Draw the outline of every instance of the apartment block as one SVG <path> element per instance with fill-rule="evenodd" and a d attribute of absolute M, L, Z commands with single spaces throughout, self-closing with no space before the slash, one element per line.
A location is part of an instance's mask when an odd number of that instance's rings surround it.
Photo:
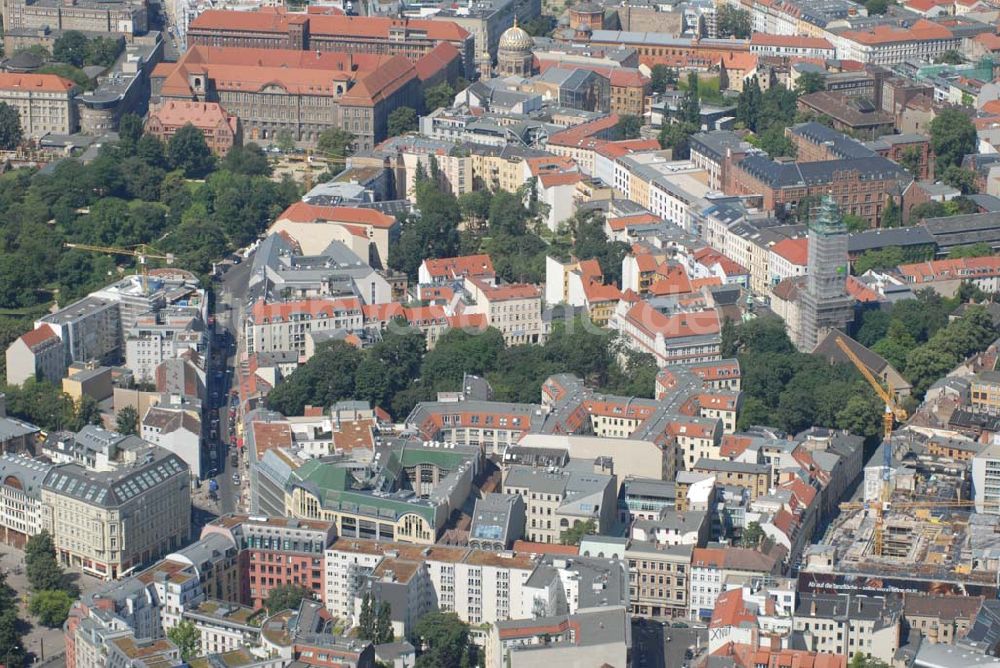
<path fill-rule="evenodd" d="M 740 585 L 759 579 L 780 574 L 782 566 L 781 560 L 753 549 L 727 546 L 723 547 L 695 548 L 692 554 L 690 581 L 690 618 L 696 620 L 707 620 L 711 618 L 720 594 L 736 585 Z"/>
<path fill-rule="evenodd" d="M 615 475 L 565 469 L 556 471 L 523 466 L 512 466 L 504 473 L 503 492 L 507 494 L 519 495 L 524 501 L 526 508 L 526 519 L 524 534 L 530 541 L 540 543 L 560 543 L 561 533 L 570 529 L 577 523 L 593 522 L 596 533 L 610 533 L 617 523 L 617 479 Z"/>
<path fill-rule="evenodd" d="M 721 327 L 718 315 L 714 309 L 666 315 L 642 301 L 631 304 L 622 300 L 608 326 L 622 334 L 627 345 L 634 350 L 651 354 L 656 359 L 658 366 L 663 367 L 671 364 L 709 362 L 721 359 L 720 348 L 720 335 Z"/>
<path fill-rule="evenodd" d="M 0 100 L 16 110 L 20 117 L 22 132 L 26 138 L 38 138 L 47 134 L 70 134 L 76 132 L 79 124 L 76 105 L 74 97 L 78 89 L 74 81 L 52 74 L 36 74 L 2 73 L 0 77 Z"/>
<path fill-rule="evenodd" d="M 901 598 L 894 596 L 864 596 L 845 594 L 826 594 L 800 593 L 792 620 L 793 630 L 803 632 L 808 650 L 853 656 L 858 653 L 889 663 L 900 646 L 900 628 L 903 615 L 903 604 Z"/>
<path fill-rule="evenodd" d="M 46 475 L 42 485 L 43 525 L 53 535 L 57 557 L 61 564 L 103 579 L 116 579 L 175 550 L 186 543 L 190 530 L 190 469 L 178 456 L 135 437 L 127 437 L 89 425 L 77 434 L 53 434 L 50 438 L 65 439 L 77 461 L 91 462 L 90 467 L 76 463 L 55 466 Z"/>
<path fill-rule="evenodd" d="M 318 597 L 322 597 L 326 589 L 324 562 L 326 549 L 335 537 L 335 526 L 329 522 L 288 518 L 230 515 L 217 520 L 212 526 L 212 531 L 228 535 L 241 551 L 240 566 L 248 586 L 246 602 L 255 609 L 261 608 L 273 588 L 288 585 L 297 585 L 312 591 Z"/>
<path fill-rule="evenodd" d="M 47 325 L 42 325 L 20 336 L 9 345 L 6 352 L 6 382 L 12 385 L 20 385 L 29 379 L 42 379 L 57 385 L 65 375 L 67 364 L 62 339 Z"/>
<path fill-rule="evenodd" d="M 53 466 L 42 460 L 38 460 L 19 454 L 5 453 L 0 456 L 0 526 L 5 544 L 23 547 L 28 538 L 41 532 L 43 526 L 42 483 Z"/>
<path fill-rule="evenodd" d="M 248 352 L 282 351 L 287 350 L 305 353 L 307 335 L 319 332 L 343 329 L 349 331 L 362 330 L 364 322 L 361 302 L 357 298 L 335 299 L 318 298 L 301 300 L 268 303 L 262 300 L 255 303 L 247 314 L 244 323 L 244 339 Z"/>
<path fill-rule="evenodd" d="M 543 343 L 545 337 L 542 319 L 542 295 L 538 286 L 526 284 L 511 284 L 495 286 L 478 279 L 466 278 L 463 287 L 475 304 L 466 308 L 466 312 L 485 315 L 487 326 L 496 328 L 503 334 L 505 343 L 509 346 L 533 343 Z"/>

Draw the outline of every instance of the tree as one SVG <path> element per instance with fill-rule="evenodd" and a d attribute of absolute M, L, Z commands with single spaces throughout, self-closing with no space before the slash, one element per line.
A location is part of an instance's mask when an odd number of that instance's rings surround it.
<path fill-rule="evenodd" d="M 393 110 L 389 115 L 387 123 L 387 133 L 389 137 L 402 135 L 417 130 L 417 116 L 416 112 L 413 108 L 404 106 Z"/>
<path fill-rule="evenodd" d="M 979 242 L 966 246 L 957 246 L 951 249 L 948 254 L 948 259 L 972 258 L 979 257 L 986 257 L 993 254 L 992 248 L 987 242 Z"/>
<path fill-rule="evenodd" d="M 642 121 L 638 116 L 626 114 L 619 117 L 613 131 L 616 138 L 621 139 L 634 139 L 640 137 L 640 130 L 642 126 Z"/>
<path fill-rule="evenodd" d="M 42 532 L 29 538 L 25 547 L 25 559 L 27 579 L 35 592 L 64 589 L 65 584 L 65 577 L 62 569 L 56 560 L 54 543 L 50 534 L 43 530 Z"/>
<path fill-rule="evenodd" d="M 759 522 L 752 521 L 742 531 L 740 542 L 740 547 L 751 548 L 755 548 L 759 546 L 765 535 Z"/>
<path fill-rule="evenodd" d="M 797 152 L 794 143 L 784 134 L 784 130 L 782 126 L 775 125 L 767 128 L 764 132 L 756 136 L 756 145 L 767 153 L 771 158 L 785 157 L 795 157 Z"/>
<path fill-rule="evenodd" d="M 123 37 L 104 37 L 98 36 L 89 40 L 85 56 L 85 64 L 103 67 L 109 67 L 114 64 L 125 45 Z"/>
<path fill-rule="evenodd" d="M 123 115 L 119 122 L 119 146 L 128 154 L 134 153 L 144 132 L 142 117 L 130 112 Z"/>
<path fill-rule="evenodd" d="M 571 527 L 565 530 L 560 533 L 560 542 L 564 545 L 579 545 L 584 536 L 596 533 L 596 523 L 592 520 L 588 520 L 584 523 L 577 519 Z"/>
<path fill-rule="evenodd" d="M 275 142 L 277 147 L 284 153 L 291 153 L 295 148 L 295 137 L 291 130 L 284 128 L 276 133 Z"/>
<path fill-rule="evenodd" d="M 7 666 L 20 666 L 25 664 L 25 654 L 19 629 L 20 621 L 17 617 L 17 609 L 16 604 L 0 608 L 0 658 Z"/>
<path fill-rule="evenodd" d="M 976 172 L 953 165 L 946 168 L 941 178 L 947 184 L 959 189 L 963 195 L 974 194 L 976 191 L 975 181 L 976 177 Z"/>
<path fill-rule="evenodd" d="M 869 226 L 867 220 L 856 215 L 852 214 L 844 214 L 843 220 L 847 228 L 848 232 L 858 232 L 866 230 Z"/>
<path fill-rule="evenodd" d="M 0 102 L 0 150 L 13 150 L 21 143 L 23 135 L 19 113 L 12 107 L 4 102 Z"/>
<path fill-rule="evenodd" d="M 867 656 L 859 652 L 858 652 L 853 655 L 848 668 L 890 668 L 889 664 L 881 660 Z"/>
<path fill-rule="evenodd" d="M 373 641 L 376 645 L 394 642 L 394 633 L 391 620 L 391 605 L 386 601 L 381 601 L 378 606 L 375 623 L 375 631 Z"/>
<path fill-rule="evenodd" d="M 205 141 L 204 134 L 189 122 L 177 131 L 170 139 L 167 146 L 167 154 L 172 168 L 181 170 L 187 178 L 199 179 L 208 175 L 214 167 L 214 158 Z"/>
<path fill-rule="evenodd" d="M 934 59 L 935 63 L 943 64 L 958 65 L 963 63 L 964 59 L 960 53 L 954 49 L 950 49 L 941 54 Z"/>
<path fill-rule="evenodd" d="M 679 109 L 679 116 L 682 121 L 692 124 L 697 128 L 701 128 L 701 116 L 699 92 L 699 79 L 697 73 L 692 71 L 688 73 L 687 88 Z"/>
<path fill-rule="evenodd" d="M 255 143 L 249 143 L 243 146 L 233 146 L 222 161 L 222 168 L 237 174 L 241 174 L 249 176 L 270 176 L 272 172 L 267 156 L 261 147 Z"/>
<path fill-rule="evenodd" d="M 825 77 L 823 73 L 812 71 L 807 71 L 799 75 L 795 85 L 797 93 L 801 95 L 808 94 L 824 90 L 825 86 Z"/>
<path fill-rule="evenodd" d="M 920 174 L 920 169 L 922 162 L 921 150 L 915 146 L 910 146 L 903 151 L 900 157 L 899 164 L 911 174 L 916 177 Z"/>
<path fill-rule="evenodd" d="M 136 435 L 138 432 L 138 422 L 139 418 L 137 409 L 133 406 L 126 404 L 118 413 L 116 417 L 116 431 L 121 434 L 126 435 Z"/>
<path fill-rule="evenodd" d="M 930 124 L 931 144 L 936 156 L 936 174 L 941 175 L 946 173 L 949 167 L 959 167 L 965 155 L 975 153 L 978 142 L 977 132 L 970 118 L 958 109 L 948 108 L 941 111 Z"/>
<path fill-rule="evenodd" d="M 651 91 L 655 93 L 662 93 L 666 91 L 668 87 L 676 86 L 678 80 L 677 71 L 663 64 L 656 64 L 651 69 Z"/>
<path fill-rule="evenodd" d="M 317 142 L 317 152 L 325 155 L 329 157 L 344 158 L 348 156 L 353 152 L 353 148 L 356 138 L 353 134 L 345 130 L 338 128 L 333 128 L 322 132 Z"/>
<path fill-rule="evenodd" d="M 443 81 L 438 84 L 428 89 L 424 93 L 424 101 L 425 107 L 428 111 L 432 111 L 442 107 L 446 108 L 451 106 L 454 100 L 455 94 L 454 90 L 447 81 Z"/>
<path fill-rule="evenodd" d="M 280 611 L 290 609 L 297 610 L 303 599 L 313 599 L 312 591 L 300 585 L 294 584 L 285 584 L 271 588 L 265 602 L 265 606 L 269 614 L 273 615 Z"/>
<path fill-rule="evenodd" d="M 853 266 L 855 275 L 861 275 L 871 270 L 882 271 L 895 268 L 904 262 L 903 250 L 897 246 L 890 246 L 883 249 L 877 250 L 869 250 L 864 253 L 854 261 Z"/>
<path fill-rule="evenodd" d="M 414 635 L 421 650 L 416 663 L 416 668 L 438 668 L 442 667 L 469 668 L 472 664 L 468 635 L 469 626 L 454 613 L 430 612 L 420 618 L 414 628 Z"/>
<path fill-rule="evenodd" d="M 882 228 L 898 227 L 902 225 L 902 212 L 894 197 L 889 196 L 883 209 L 881 223 Z"/>
<path fill-rule="evenodd" d="M 83 33 L 75 30 L 70 30 L 62 34 L 53 44 L 52 54 L 54 59 L 58 61 L 70 64 L 76 67 L 82 67 L 88 52 L 88 39 Z"/>
<path fill-rule="evenodd" d="M 102 425 L 102 416 L 99 405 L 95 399 L 89 395 L 82 395 L 77 405 L 76 418 L 74 426 L 74 431 L 78 431 L 88 425 Z"/>
<path fill-rule="evenodd" d="M 363 358 L 363 353 L 346 342 L 337 340 L 320 345 L 313 356 L 306 364 L 299 368 L 285 381 L 272 390 L 267 397 L 269 407 L 286 415 L 301 415 L 306 404 L 327 407 L 340 400 L 354 397 L 356 372 Z"/>
<path fill-rule="evenodd" d="M 730 6 L 729 4 L 718 6 L 717 15 L 717 28 L 719 37 L 734 37 L 740 39 L 745 39 L 750 37 L 752 28 L 750 12 L 747 10 Z"/>
<path fill-rule="evenodd" d="M 201 637 L 200 632 L 191 620 L 183 620 L 167 631 L 167 638 L 176 645 L 180 652 L 182 661 L 188 661 L 199 656 L 200 651 Z"/>
<path fill-rule="evenodd" d="M 688 158 L 690 153 L 690 136 L 698 131 L 698 126 L 694 124 L 685 122 L 677 122 L 673 123 L 664 123 L 659 136 L 660 147 L 672 149 L 672 159 L 677 160 L 683 160 Z"/>
<path fill-rule="evenodd" d="M 867 0 L 864 4 L 870 16 L 885 14 L 888 9 L 889 4 L 889 0 Z"/>
<path fill-rule="evenodd" d="M 375 636 L 375 625 L 374 596 L 370 593 L 365 593 L 362 598 L 361 609 L 358 620 L 358 636 L 363 639 L 368 640 L 374 640 Z"/>
<path fill-rule="evenodd" d="M 762 99 L 762 92 L 757 77 L 755 76 L 750 78 L 745 84 L 737 100 L 736 120 L 749 130 L 757 132 L 758 127 L 758 121 Z"/>
<path fill-rule="evenodd" d="M 166 156 L 166 150 L 164 145 L 157 137 L 150 135 L 143 135 L 137 143 L 136 152 L 136 156 L 148 165 L 156 167 L 166 168 L 168 166 Z"/>
<path fill-rule="evenodd" d="M 31 598 L 29 606 L 29 612 L 36 617 L 41 624 L 51 628 L 60 627 L 66 620 L 73 600 L 66 591 L 58 590 L 46 590 L 35 593 Z"/>

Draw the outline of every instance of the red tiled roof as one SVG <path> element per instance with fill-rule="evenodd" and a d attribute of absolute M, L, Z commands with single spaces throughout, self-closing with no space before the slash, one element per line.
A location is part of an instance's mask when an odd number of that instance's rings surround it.
<path fill-rule="evenodd" d="M 573 126 L 550 136 L 548 143 L 553 145 L 573 147 L 578 146 L 602 133 L 608 132 L 618 123 L 619 115 L 613 113 L 607 116 L 585 123 Z"/>
<path fill-rule="evenodd" d="M 513 543 L 513 552 L 518 553 L 552 554 L 567 555 L 579 555 L 579 547 L 574 545 L 568 545 L 541 543 L 518 540 Z"/>
<path fill-rule="evenodd" d="M 495 271 L 490 257 L 487 253 L 447 258 L 425 259 L 424 264 L 427 271 L 432 277 L 445 279 L 468 276 L 495 276 Z"/>
<path fill-rule="evenodd" d="M 256 92 L 275 85 L 295 95 L 316 96 L 340 96 L 342 101 L 355 105 L 372 105 L 391 94 L 400 87 L 417 78 L 415 67 L 405 57 L 363 53 L 322 52 L 276 49 L 192 46 L 163 80 L 161 95 L 165 98 L 191 99 L 193 95 L 190 82 L 191 75 L 198 74 L 212 80 L 216 90 Z M 348 89 L 343 94 L 337 92 L 337 86 Z M 348 88 L 347 82 L 355 83 Z"/>
<path fill-rule="evenodd" d="M 302 201 L 296 201 L 278 216 L 278 220 L 287 220 L 300 223 L 321 222 L 347 223 L 355 225 L 363 225 L 383 229 L 393 228 L 398 223 L 395 218 L 370 208 L 313 205 Z"/>
<path fill-rule="evenodd" d="M 53 74 L 30 74 L 0 73 L 0 90 L 21 91 L 66 92 L 77 86 L 73 81 Z"/>
<path fill-rule="evenodd" d="M 707 310 L 688 313 L 679 313 L 668 316 L 651 307 L 645 302 L 638 302 L 629 309 L 626 316 L 628 320 L 651 337 L 661 334 L 667 339 L 718 333 L 720 329 L 719 318 L 715 310 Z"/>
<path fill-rule="evenodd" d="M 629 226 L 657 224 L 663 220 L 651 213 L 640 213 L 626 216 L 616 217 L 607 219 L 607 224 L 612 231 L 621 231 L 626 230 Z"/>
<path fill-rule="evenodd" d="M 884 25 L 878 25 L 868 31 L 848 31 L 841 34 L 845 38 L 865 45 L 879 45 L 903 42 L 916 41 L 947 40 L 953 38 L 953 34 L 948 28 L 924 19 L 919 19 L 909 28 L 900 28 Z"/>
<path fill-rule="evenodd" d="M 910 282 L 921 283 L 939 280 L 970 279 L 978 277 L 994 276 L 1000 274 L 1000 255 L 975 258 L 948 259 L 900 265 L 899 270 Z"/>
<path fill-rule="evenodd" d="M 540 294 L 539 288 L 535 285 L 531 284 L 509 284 L 497 287 L 481 286 L 481 290 L 486 298 L 491 301 L 504 301 L 514 299 L 526 299 L 538 297 Z"/>
<path fill-rule="evenodd" d="M 770 248 L 772 251 L 795 265 L 805 266 L 808 261 L 808 239 L 806 237 L 793 239 L 783 239 Z"/>
<path fill-rule="evenodd" d="M 461 54 L 455 46 L 450 42 L 440 42 L 435 47 L 418 59 L 415 63 L 416 72 L 421 81 L 425 81 L 436 75 L 440 71 L 444 70 L 453 62 L 461 59 Z"/>
<path fill-rule="evenodd" d="M 20 337 L 21 341 L 29 348 L 32 349 L 41 344 L 50 340 L 59 338 L 48 324 L 43 325 L 27 332 Z"/>
<path fill-rule="evenodd" d="M 570 185 L 583 180 L 583 176 L 577 172 L 568 172 L 564 173 L 545 173 L 537 177 L 544 188 L 550 188 L 565 185 Z"/>
<path fill-rule="evenodd" d="M 593 304 L 601 302 L 618 301 L 622 298 L 621 292 L 615 285 L 606 285 L 595 282 L 589 282 L 584 287 L 584 292 L 588 303 Z"/>
<path fill-rule="evenodd" d="M 650 83 L 651 79 L 643 75 L 638 69 L 628 68 L 615 68 L 610 71 L 610 85 L 614 87 L 630 87 L 639 88 L 644 87 Z"/>
<path fill-rule="evenodd" d="M 872 303 L 880 301 L 881 297 L 878 292 L 869 287 L 853 276 L 848 276 L 846 284 L 846 292 L 850 295 L 857 301 L 865 303 Z"/>
<path fill-rule="evenodd" d="M 149 109 L 149 119 L 156 117 L 165 127 L 180 127 L 189 123 L 200 130 L 211 130 L 223 123 L 230 124 L 231 118 L 219 103 L 177 100 L 168 100 Z"/>
<path fill-rule="evenodd" d="M 658 295 L 679 294 L 690 293 L 692 289 L 691 283 L 686 271 L 682 266 L 663 264 L 658 267 L 652 283 L 649 288 L 651 293 Z"/>
<path fill-rule="evenodd" d="M 796 35 L 777 35 L 765 33 L 753 33 L 750 40 L 750 45 L 770 46 L 792 48 L 828 49 L 833 51 L 834 47 L 826 39 L 820 38 Z"/>
<path fill-rule="evenodd" d="M 332 317 L 338 312 L 351 311 L 362 312 L 361 302 L 356 298 L 345 298 L 341 299 L 312 299 L 287 302 L 267 303 L 262 300 L 255 303 L 252 309 L 252 315 L 256 323 L 261 324 L 265 318 L 270 322 L 283 322 L 288 320 L 292 315 L 307 314 L 313 317 L 319 316 Z"/>
<path fill-rule="evenodd" d="M 302 23 L 307 20 L 310 36 L 353 36 L 369 38 L 389 37 L 391 28 L 405 27 L 408 31 L 425 33 L 430 40 L 462 41 L 470 34 L 454 22 L 420 19 L 397 19 L 385 17 L 368 17 L 310 13 L 309 15 L 289 13 L 283 10 L 250 12 L 221 10 L 206 10 L 189 24 L 189 31 L 211 30 L 242 31 L 265 33 L 288 33 L 288 23 Z"/>
<path fill-rule="evenodd" d="M 716 604 L 712 614 L 710 628 L 729 627 L 748 627 L 755 628 L 757 624 L 757 616 L 744 606 L 742 595 L 742 589 L 733 589 L 720 594 L 716 600 Z"/>

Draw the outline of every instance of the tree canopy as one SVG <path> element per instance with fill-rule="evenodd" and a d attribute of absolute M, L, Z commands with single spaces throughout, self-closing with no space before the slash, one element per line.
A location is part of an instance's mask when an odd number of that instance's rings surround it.
<path fill-rule="evenodd" d="M 5 102 L 0 102 L 0 149 L 5 150 L 14 150 L 21 142 L 23 137 L 23 133 L 19 114 L 16 109 Z"/>
<path fill-rule="evenodd" d="M 414 635 L 422 649 L 416 663 L 416 668 L 438 668 L 445 666 L 460 668 L 471 668 L 475 663 L 475 650 L 470 644 L 468 634 L 470 627 L 453 612 L 430 612 L 420 618 L 414 628 Z"/>
<path fill-rule="evenodd" d="M 303 586 L 296 584 L 284 584 L 270 588 L 265 603 L 268 614 L 273 615 L 284 610 L 289 609 L 297 610 L 304 599 L 313 599 L 313 594 L 309 589 Z"/>
<path fill-rule="evenodd" d="M 978 140 L 976 129 L 968 115 L 957 109 L 951 108 L 945 108 L 932 121 L 930 126 L 931 144 L 936 156 L 936 174 L 941 175 L 945 174 L 950 167 L 959 167 L 964 156 L 976 152 Z"/>
<path fill-rule="evenodd" d="M 201 635 L 194 623 L 189 620 L 183 620 L 167 631 L 167 638 L 177 646 L 180 652 L 182 660 L 188 661 L 199 656 L 200 652 L 201 639 Z"/>
<path fill-rule="evenodd" d="M 390 113 L 387 122 L 387 134 L 391 137 L 417 131 L 418 119 L 416 111 L 410 107 L 403 106 L 395 109 Z"/>
<path fill-rule="evenodd" d="M 583 521 L 575 520 L 571 528 L 565 530 L 560 533 L 560 542 L 564 545 L 579 545 L 583 537 L 596 533 L 596 523 L 592 520 Z"/>

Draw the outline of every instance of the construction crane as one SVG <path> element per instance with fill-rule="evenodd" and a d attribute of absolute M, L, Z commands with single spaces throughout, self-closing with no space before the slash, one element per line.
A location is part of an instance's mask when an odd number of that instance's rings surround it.
<path fill-rule="evenodd" d="M 147 259 L 163 259 L 170 265 L 175 257 L 171 254 L 162 255 L 152 252 L 153 248 L 144 243 L 136 246 L 124 248 L 72 243 L 66 242 L 64 246 L 71 249 L 107 254 L 122 255 L 138 258 L 141 270 L 143 294 L 148 294 L 148 276 Z"/>
<path fill-rule="evenodd" d="M 884 387 L 875 374 L 857 355 L 846 342 L 844 337 L 837 335 L 835 342 L 884 402 L 883 423 L 883 467 L 878 501 L 875 512 L 874 553 L 878 556 L 882 556 L 883 540 L 883 516 L 891 499 L 890 480 L 892 465 L 892 455 L 891 438 L 895 422 L 904 423 L 908 417 L 907 411 L 897 404 L 895 392 L 888 381 Z"/>

